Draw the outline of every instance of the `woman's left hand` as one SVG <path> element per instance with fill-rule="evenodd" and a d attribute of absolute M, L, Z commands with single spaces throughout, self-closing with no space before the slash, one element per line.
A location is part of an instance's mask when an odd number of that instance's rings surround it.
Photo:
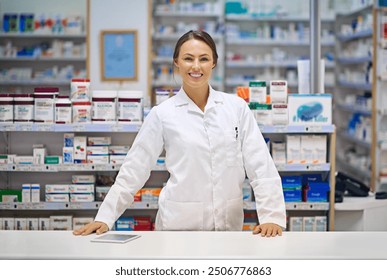
<path fill-rule="evenodd" d="M 279 225 L 272 223 L 264 223 L 266 224 L 257 225 L 254 230 L 253 233 L 254 234 L 259 234 L 263 237 L 274 237 L 278 235 L 281 236 L 282 234 L 282 229 Z"/>

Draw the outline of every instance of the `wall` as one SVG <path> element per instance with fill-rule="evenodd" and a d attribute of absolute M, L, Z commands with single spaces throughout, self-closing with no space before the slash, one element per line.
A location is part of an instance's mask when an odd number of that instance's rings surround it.
<path fill-rule="evenodd" d="M 150 22 L 148 15 L 150 7 L 150 1 L 138 0 L 88 0 L 90 5 L 89 34 L 89 51 L 88 55 L 89 71 L 89 75 L 93 89 L 115 89 L 138 90 L 143 90 L 144 97 L 148 96 L 148 82 L 149 78 L 148 55 L 150 49 L 149 40 L 149 35 L 151 31 Z M 118 82 L 105 82 L 101 81 L 100 74 L 101 69 L 100 60 L 100 34 L 101 30 L 117 30 L 119 29 L 133 29 L 137 30 L 137 34 L 138 64 L 137 68 L 138 74 L 138 81 L 120 83 Z"/>

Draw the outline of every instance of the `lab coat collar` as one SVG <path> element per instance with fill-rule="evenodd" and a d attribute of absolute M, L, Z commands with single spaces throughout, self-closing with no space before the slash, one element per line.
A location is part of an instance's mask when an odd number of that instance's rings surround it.
<path fill-rule="evenodd" d="M 198 107 L 188 96 L 185 92 L 182 86 L 176 96 L 176 98 L 175 105 L 177 106 L 188 105 L 188 110 L 191 111 L 198 112 L 202 114 L 204 113 L 198 108 Z M 210 92 L 205 109 L 205 111 L 206 111 L 214 107 L 219 103 L 223 103 L 223 97 L 220 92 L 215 91 L 210 85 L 209 87 Z"/>

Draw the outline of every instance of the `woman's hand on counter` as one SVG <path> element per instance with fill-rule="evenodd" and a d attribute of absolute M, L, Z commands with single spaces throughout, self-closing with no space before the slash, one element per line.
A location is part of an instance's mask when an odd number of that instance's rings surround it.
<path fill-rule="evenodd" d="M 101 222 L 95 221 L 93 222 L 88 224 L 77 230 L 74 230 L 73 233 L 75 235 L 88 235 L 92 233 L 96 232 L 97 235 L 107 232 L 109 230 L 108 226 L 105 223 Z"/>
<path fill-rule="evenodd" d="M 267 223 L 263 224 L 256 226 L 253 232 L 253 234 L 259 234 L 263 237 L 274 237 L 278 235 L 281 236 L 282 234 L 282 229 L 279 225 L 272 223 Z"/>

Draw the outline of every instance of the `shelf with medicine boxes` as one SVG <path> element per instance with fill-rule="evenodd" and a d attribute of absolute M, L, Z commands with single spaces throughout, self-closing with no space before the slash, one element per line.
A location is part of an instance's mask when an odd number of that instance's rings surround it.
<path fill-rule="evenodd" d="M 216 42 L 218 55 L 218 63 L 213 72 L 212 77 L 211 84 L 216 90 L 224 90 L 223 74 L 224 68 L 224 41 L 223 37 L 224 17 L 224 0 L 183 1 L 177 1 L 153 0 L 153 21 L 152 52 L 150 55 L 152 58 L 152 81 L 151 90 L 152 94 L 151 103 L 155 106 L 170 96 L 174 95 L 181 86 L 181 79 L 176 70 L 173 64 L 173 53 L 176 42 L 184 33 L 190 30 L 204 30 L 208 32 Z"/>
<path fill-rule="evenodd" d="M 0 59 L 1 63 L 0 86 L 1 91 L 13 93 L 32 91 L 34 86 L 44 85 L 57 86 L 63 91 L 68 91 L 68 85 L 73 77 L 85 78 L 86 74 L 86 35 L 84 31 L 83 24 L 85 16 L 67 16 L 65 17 L 57 15 L 56 19 L 34 13 L 18 13 L 7 10 L 8 4 L 2 14 L 3 18 L 3 27 L 0 33 Z"/>
<path fill-rule="evenodd" d="M 373 46 L 373 71 L 372 75 L 373 83 L 372 93 L 373 91 L 372 113 L 373 111 L 372 128 L 371 163 L 371 190 L 375 191 L 375 192 L 387 190 L 387 116 L 385 113 L 387 110 L 387 98 L 385 93 L 385 89 L 387 84 L 387 69 L 386 65 L 387 49 L 387 5 L 386 1 L 377 1 L 378 3 L 373 10 L 373 31 L 374 29 Z"/>
<path fill-rule="evenodd" d="M 225 47 L 226 51 L 225 88 L 227 92 L 236 92 L 238 86 L 246 85 L 251 80 L 287 80 L 291 92 L 298 92 L 297 67 L 297 61 L 308 59 L 309 55 L 309 15 L 307 11 L 300 11 L 291 7 L 284 7 L 289 4 L 281 3 L 266 7 L 258 4 L 254 1 L 239 1 L 240 5 L 233 3 L 226 3 L 225 21 L 226 25 L 226 34 Z M 324 16 L 329 16 L 321 20 L 322 31 L 321 38 L 322 51 L 325 61 L 325 79 L 324 83 L 329 92 L 333 92 L 335 83 L 333 71 L 334 67 L 334 46 L 335 42 L 333 32 L 333 11 L 328 11 L 329 7 L 324 2 Z"/>
<path fill-rule="evenodd" d="M 371 187 L 371 160 L 372 140 L 373 136 L 371 123 L 372 123 L 374 116 L 372 104 L 374 98 L 372 70 L 373 68 L 373 36 L 375 36 L 373 25 L 373 6 L 369 1 L 351 11 L 337 14 L 335 19 L 336 48 L 335 46 L 336 60 L 335 74 L 336 78 L 336 91 L 334 97 L 334 122 L 337 128 L 337 171 L 343 172 L 354 177 L 367 185 Z"/>
<path fill-rule="evenodd" d="M 267 83 L 263 82 L 251 81 L 249 87 L 240 87 L 236 93 L 247 102 L 255 117 L 258 125 L 265 139 L 275 164 L 281 176 L 289 220 L 288 225 L 288 230 L 301 230 L 294 225 L 301 221 L 311 223 L 325 224 L 325 229 L 334 230 L 333 224 L 334 218 L 335 161 L 335 142 L 336 136 L 335 127 L 332 123 L 332 94 L 288 94 L 287 80 L 275 80 Z M 253 197 L 247 183 L 244 189 L 245 202 L 248 206 L 247 223 L 253 225 L 254 215 Z M 304 110 L 308 111 L 308 116 L 302 116 Z M 308 231 L 309 227 L 306 226 L 300 228 Z M 289 206 L 289 203 L 296 203 L 296 206 Z M 314 108 L 312 104 L 321 104 Z M 306 213 L 301 210 L 309 209 Z M 320 110 L 323 106 L 325 110 Z"/>

